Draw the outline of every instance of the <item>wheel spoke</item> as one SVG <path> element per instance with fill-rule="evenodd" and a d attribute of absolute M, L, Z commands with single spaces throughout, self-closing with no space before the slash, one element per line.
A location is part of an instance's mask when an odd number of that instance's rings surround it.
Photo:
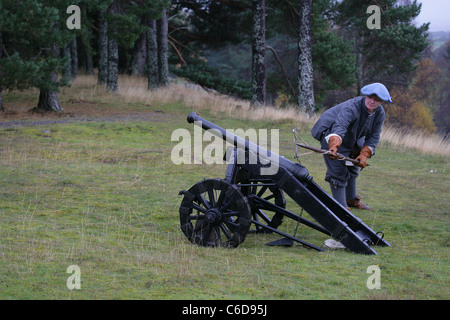
<path fill-rule="evenodd" d="M 256 214 L 257 216 L 262 218 L 266 223 L 270 223 L 271 221 L 271 220 L 262 210 L 258 209 L 256 212 Z"/>
<path fill-rule="evenodd" d="M 235 231 L 239 228 L 239 224 L 230 220 L 224 220 L 223 223 L 228 227 L 231 232 L 237 232 Z"/>
<path fill-rule="evenodd" d="M 234 216 L 236 216 L 240 213 L 237 211 L 229 211 L 225 213 L 222 213 L 222 217 L 226 217 L 226 218 Z"/>
<path fill-rule="evenodd" d="M 225 190 L 220 190 L 220 192 L 217 202 L 218 207 L 222 206 L 221 205 L 224 201 L 226 197 L 226 193 Z"/>
<path fill-rule="evenodd" d="M 262 196 L 266 190 L 267 190 L 268 186 L 263 186 L 260 191 L 259 191 L 257 195 L 258 197 L 262 197 Z"/>
<path fill-rule="evenodd" d="M 214 189 L 208 189 L 209 202 L 212 208 L 213 207 L 214 207 L 215 204 Z"/>
<path fill-rule="evenodd" d="M 220 226 L 220 228 L 227 238 L 229 240 L 233 239 L 232 238 L 232 236 L 229 231 L 226 227 L 224 223 L 221 223 Z"/>
<path fill-rule="evenodd" d="M 191 203 L 191 207 L 196 210 L 202 213 L 206 213 L 207 209 L 204 208 L 194 203 Z"/>
<path fill-rule="evenodd" d="M 189 221 L 196 220 L 200 220 L 205 219 L 206 216 L 204 215 L 193 215 L 189 216 Z"/>
<path fill-rule="evenodd" d="M 210 207 L 211 207 L 209 203 L 204 197 L 202 194 L 199 194 L 197 197 L 199 201 L 200 202 L 201 202 L 206 209 L 210 209 Z"/>

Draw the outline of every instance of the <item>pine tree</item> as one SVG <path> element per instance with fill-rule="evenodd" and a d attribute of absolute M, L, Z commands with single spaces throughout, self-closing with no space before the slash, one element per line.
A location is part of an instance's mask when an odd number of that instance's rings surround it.
<path fill-rule="evenodd" d="M 168 55 L 168 23 L 167 19 L 166 10 L 162 10 L 161 18 L 157 20 L 157 39 L 158 61 L 158 66 L 159 86 L 167 86 L 169 83 Z"/>
<path fill-rule="evenodd" d="M 165 10 L 171 3 L 167 0 L 153 0 L 131 1 L 115 0 L 108 5 L 105 15 L 100 10 L 99 17 L 99 84 L 103 82 L 106 73 L 106 90 L 116 93 L 118 92 L 118 76 L 119 48 L 127 52 L 131 51 L 135 48 L 137 40 L 146 35 L 149 26 L 146 25 L 145 21 L 157 19 L 157 36 L 158 78 L 158 86 L 163 86 L 168 85 L 169 81 L 168 72 L 168 24 Z M 98 9 L 103 9 L 109 0 L 98 0 L 101 4 Z M 130 63 L 125 66 L 126 70 L 131 70 Z M 149 41 L 145 41 L 146 46 Z M 107 33 L 104 32 L 106 27 Z"/>
<path fill-rule="evenodd" d="M 81 56 L 84 61 L 86 74 L 90 75 L 94 75 L 94 66 L 93 57 L 95 53 L 92 45 L 93 33 L 93 25 L 94 21 L 93 16 L 89 11 L 89 6 L 82 3 L 80 9 L 81 7 L 81 19 L 86 27 L 81 29 L 83 29 L 80 36 L 82 48 L 81 52 L 85 54 Z M 87 2 L 92 4 L 92 1 Z"/>
<path fill-rule="evenodd" d="M 72 77 L 72 64 L 71 60 L 70 43 L 60 50 L 61 51 L 61 55 L 68 60 L 68 63 L 65 64 L 62 69 L 62 75 L 63 79 L 69 83 L 71 83 Z"/>
<path fill-rule="evenodd" d="M 375 3 L 370 0 L 342 0 L 337 7 L 336 23 L 341 26 L 341 32 L 354 41 L 354 53 L 357 59 L 357 93 L 366 83 L 378 81 L 382 82 L 389 81 L 389 78 L 413 71 L 415 61 L 419 59 L 422 52 L 428 45 L 427 37 L 428 23 L 417 28 L 413 23 L 413 19 L 418 16 L 421 10 L 421 5 L 415 0 L 411 3 L 404 5 L 398 0 L 380 0 L 376 2 L 380 12 L 380 29 L 372 29 L 368 27 L 368 21 L 370 17 L 366 10 Z"/>
<path fill-rule="evenodd" d="M 312 13 L 312 0 L 299 0 L 299 13 L 298 44 L 298 79 L 299 89 L 298 102 L 299 108 L 309 113 L 313 113 L 315 109 L 314 90 L 313 85 L 314 77 L 312 57 L 312 27 L 311 23 Z"/>
<path fill-rule="evenodd" d="M 288 39 L 289 47 L 277 49 L 282 50 L 279 54 L 292 82 L 297 81 L 298 85 L 293 96 L 292 90 L 282 89 L 279 85 L 270 87 L 272 95 L 275 89 L 278 94 L 284 92 L 291 97 L 290 101 L 303 108 L 305 104 L 304 92 L 309 92 L 309 112 L 315 111 L 315 106 L 323 102 L 328 90 L 334 90 L 346 88 L 354 85 L 356 68 L 352 42 L 338 34 L 338 29 L 334 28 L 331 18 L 334 13 L 333 0 L 312 1 L 310 6 L 308 1 L 290 0 L 270 2 L 270 12 L 267 16 L 267 28 L 270 38 L 278 38 L 282 37 Z M 311 13 L 306 15 L 307 19 L 302 19 L 301 14 L 305 5 L 311 8 Z M 309 43 L 299 45 L 300 34 L 304 39 L 310 39 Z M 311 51 L 311 61 L 306 56 L 309 46 Z M 273 73 L 268 76 L 269 83 L 273 82 Z M 302 75 L 307 69 L 312 76 Z M 310 26 L 299 26 L 302 21 Z M 309 68 L 301 67 L 303 62 Z M 303 55 L 306 59 L 298 60 Z M 294 41 L 295 46 L 289 41 Z M 290 65 L 297 68 L 289 68 Z"/>
<path fill-rule="evenodd" d="M 39 97 L 38 104 L 32 111 L 39 112 L 59 112 L 64 111 L 60 105 L 58 97 L 58 69 L 57 64 L 53 66 L 49 65 L 49 76 L 45 79 L 43 84 L 39 85 L 40 91 Z M 48 58 L 57 60 L 60 53 L 60 50 L 56 43 L 51 43 L 48 47 Z"/>
<path fill-rule="evenodd" d="M 98 85 L 106 85 L 107 80 L 108 68 L 108 25 L 106 19 L 106 9 L 100 9 L 98 15 L 98 54 L 99 58 L 98 59 Z"/>
<path fill-rule="evenodd" d="M 116 93 L 118 92 L 118 68 L 119 58 L 118 45 L 116 35 L 117 37 L 118 30 L 117 26 L 113 23 L 108 23 L 108 52 L 106 85 L 106 89 L 111 92 Z M 116 0 L 109 7 L 107 11 L 108 14 L 113 20 L 115 15 L 119 15 L 119 2 Z"/>
<path fill-rule="evenodd" d="M 72 80 L 76 78 L 78 75 L 78 48 L 77 39 L 75 36 L 70 43 L 71 64 L 71 66 Z"/>
<path fill-rule="evenodd" d="M 136 75 L 144 75 L 145 71 L 146 61 L 146 55 L 147 37 L 147 33 L 148 32 L 144 31 L 135 43 L 133 50 L 132 56 L 131 69 L 131 74 Z M 145 26 L 145 21 L 143 23 Z"/>
<path fill-rule="evenodd" d="M 49 111 L 58 112 L 62 111 L 58 98 L 58 91 L 60 86 L 65 84 L 64 81 L 58 81 L 58 72 L 69 60 L 60 56 L 60 48 L 65 47 L 73 38 L 77 31 L 67 29 L 66 24 L 67 17 L 66 10 L 69 5 L 75 4 L 79 1 L 61 0 L 34 0 L 10 1 L 2 0 L 0 4 L 0 29 L 3 35 L 3 50 L 5 54 L 0 60 L 1 88 L 24 90 L 29 87 L 36 87 L 40 89 L 39 102 L 33 110 L 38 111 Z"/>
<path fill-rule="evenodd" d="M 150 18 L 148 24 L 148 29 L 146 39 L 147 40 L 146 47 L 147 50 L 146 55 L 147 65 L 147 69 L 148 89 L 150 90 L 158 87 L 159 80 L 158 67 L 158 60 L 157 39 L 156 20 Z"/>
<path fill-rule="evenodd" d="M 0 68 L 0 112 L 6 111 L 5 110 L 3 105 L 2 90 L 2 85 L 1 81 L 2 77 L 2 71 Z M 0 32 L 0 60 L 1 62 L 3 51 L 3 38 L 1 30 Z"/>
<path fill-rule="evenodd" d="M 252 99 L 251 104 L 256 107 L 264 105 L 266 97 L 266 77 L 265 54 L 266 49 L 265 26 L 265 0 L 253 0 L 253 5 L 252 9 L 253 15 L 252 50 Z"/>

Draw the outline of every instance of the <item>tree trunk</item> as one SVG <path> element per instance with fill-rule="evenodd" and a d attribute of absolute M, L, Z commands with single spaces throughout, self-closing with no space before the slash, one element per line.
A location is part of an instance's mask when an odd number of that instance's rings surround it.
<path fill-rule="evenodd" d="M 315 109 L 314 90 L 313 85 L 314 77 L 311 51 L 312 43 L 311 28 L 312 6 L 312 0 L 299 0 L 299 12 L 300 16 L 298 34 L 298 81 L 299 89 L 298 104 L 300 109 L 309 113 L 313 113 Z"/>
<path fill-rule="evenodd" d="M 116 93 L 118 92 L 118 59 L 119 61 L 118 52 L 118 46 L 117 41 L 113 37 L 109 37 L 108 44 L 108 72 L 107 76 L 106 89 L 111 92 Z"/>
<path fill-rule="evenodd" d="M 74 37 L 71 42 L 70 45 L 71 64 L 72 72 L 72 79 L 74 79 L 77 77 L 78 73 L 78 58 L 77 41 L 76 37 Z"/>
<path fill-rule="evenodd" d="M 108 27 L 107 22 L 105 16 L 105 12 L 99 12 L 98 43 L 98 48 L 99 46 L 98 52 L 99 56 L 98 69 L 98 85 L 105 85 L 107 81 L 108 67 Z"/>
<path fill-rule="evenodd" d="M 93 59 L 92 52 L 89 50 L 93 50 L 90 48 L 88 48 L 86 52 L 86 68 L 85 70 L 87 75 L 92 75 L 94 74 Z"/>
<path fill-rule="evenodd" d="M 157 35 L 156 20 L 150 20 L 148 24 L 147 38 L 147 67 L 148 89 L 150 90 L 158 87 L 159 80 L 158 69 L 158 54 L 157 39 Z"/>
<path fill-rule="evenodd" d="M 91 43 L 92 35 L 92 33 L 91 28 L 87 28 L 84 31 L 81 35 L 81 41 L 84 51 L 83 51 L 85 62 L 85 73 L 89 75 L 93 75 L 94 73 L 93 62 L 93 51 Z M 82 10 L 81 14 L 82 18 L 80 19 L 84 19 L 87 20 L 87 15 L 86 6 L 84 6 L 80 9 Z"/>
<path fill-rule="evenodd" d="M 145 71 L 146 57 L 146 41 L 147 43 L 146 37 L 146 33 L 143 33 L 136 42 L 133 51 L 132 69 L 131 71 L 133 75 L 144 75 Z"/>
<path fill-rule="evenodd" d="M 38 112 L 62 112 L 63 110 L 60 105 L 58 98 L 58 94 L 56 90 L 48 89 L 41 89 L 40 91 L 38 105 L 31 111 Z M 50 47 L 51 52 L 50 54 L 54 57 L 59 57 L 59 49 L 55 43 L 52 43 Z M 51 72 L 50 77 L 50 81 L 56 84 L 58 80 L 58 74 L 56 69 Z"/>
<path fill-rule="evenodd" d="M 168 58 L 168 23 L 166 14 L 166 10 L 163 9 L 161 19 L 157 20 L 157 35 L 158 57 L 158 68 L 159 82 L 159 86 L 167 86 L 169 83 Z"/>
<path fill-rule="evenodd" d="M 63 111 L 59 103 L 58 96 L 57 92 L 45 89 L 41 89 L 40 92 L 39 99 L 37 107 L 33 109 L 33 111 L 38 112 L 59 112 Z M 56 72 L 54 72 L 52 76 L 52 80 L 55 78 Z"/>
<path fill-rule="evenodd" d="M 62 56 L 65 57 L 69 57 L 69 59 L 67 63 L 63 66 L 62 71 L 62 77 L 70 84 L 72 80 L 72 64 L 70 48 L 70 44 L 68 44 L 61 50 L 62 52 Z"/>
<path fill-rule="evenodd" d="M 364 57 L 362 52 L 360 48 L 362 47 L 363 43 L 364 42 L 359 39 L 362 39 L 363 41 L 363 37 L 361 37 L 355 41 L 356 45 L 356 96 L 360 95 L 360 91 L 364 85 L 365 80 L 366 76 L 366 69 L 364 65 Z"/>
<path fill-rule="evenodd" d="M 266 83 L 265 48 L 266 43 L 265 38 L 265 0 L 253 0 L 253 23 L 252 46 L 252 98 L 251 105 L 257 107 L 265 104 L 266 92 Z"/>
<path fill-rule="evenodd" d="M 2 87 L 1 82 L 0 83 L 0 112 L 6 111 L 5 110 L 3 105 L 2 94 Z M 0 60 L 2 57 L 3 47 L 3 43 L 2 32 L 0 32 Z M 1 72 L 0 70 L 0 81 L 1 81 Z"/>
<path fill-rule="evenodd" d="M 109 25 L 108 28 L 108 70 L 106 86 L 107 90 L 114 93 L 118 93 L 118 63 L 119 59 L 118 52 L 118 44 L 115 36 L 117 33 L 116 27 Z M 117 1 L 113 2 L 108 9 L 108 14 L 114 15 L 119 12 L 119 5 Z"/>

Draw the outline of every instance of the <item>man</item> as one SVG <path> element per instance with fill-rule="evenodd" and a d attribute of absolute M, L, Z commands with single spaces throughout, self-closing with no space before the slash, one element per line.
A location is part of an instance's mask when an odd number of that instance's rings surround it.
<path fill-rule="evenodd" d="M 370 211 L 370 207 L 363 203 L 357 193 L 356 182 L 360 168 L 367 167 L 367 159 L 375 155 L 386 113 L 380 103 L 387 102 L 393 103 L 387 87 L 380 83 L 374 83 L 361 88 L 362 96 L 356 97 L 331 108 L 324 112 L 311 130 L 313 137 L 322 143 L 322 149 L 329 149 L 329 154 L 324 157 L 327 168 L 325 180 L 330 183 L 333 198 L 345 207 L 352 207 Z M 337 160 L 336 154 L 337 152 L 345 156 L 359 160 L 357 168 L 350 162 Z"/>

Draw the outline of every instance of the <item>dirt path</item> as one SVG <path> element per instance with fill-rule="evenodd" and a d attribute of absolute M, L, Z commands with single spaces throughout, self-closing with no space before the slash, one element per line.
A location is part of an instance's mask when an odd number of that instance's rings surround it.
<path fill-rule="evenodd" d="M 170 116 L 163 111 L 159 110 L 138 111 L 130 112 L 125 111 L 121 112 L 119 111 L 105 112 L 107 111 L 90 110 L 90 112 L 83 110 L 85 112 L 65 112 L 58 114 L 53 113 L 45 114 L 36 114 L 28 112 L 6 112 L 0 115 L 0 127 L 34 126 L 38 126 L 58 124 L 76 123 L 95 122 L 116 122 L 139 121 L 146 121 L 157 122 L 161 121 Z"/>

